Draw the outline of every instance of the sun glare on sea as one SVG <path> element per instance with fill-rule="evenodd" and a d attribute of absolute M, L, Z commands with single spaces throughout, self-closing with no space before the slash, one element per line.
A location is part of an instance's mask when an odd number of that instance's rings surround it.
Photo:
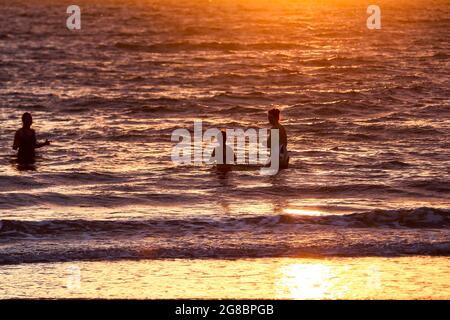
<path fill-rule="evenodd" d="M 378 295 L 381 289 L 381 275 L 377 266 L 368 264 L 363 267 L 356 268 L 351 265 L 342 265 L 338 268 L 328 261 L 321 261 L 318 263 L 298 263 L 286 265 L 281 267 L 278 272 L 279 276 L 275 285 L 277 296 L 290 299 L 337 299 L 352 298 L 363 292 L 369 293 L 374 296 Z M 355 277 L 356 274 L 361 276 Z"/>
<path fill-rule="evenodd" d="M 328 266 L 320 264 L 291 264 L 283 267 L 280 270 L 281 277 L 277 284 L 277 295 L 294 299 L 320 299 L 324 298 L 331 285 L 329 279 L 333 277 L 332 269 Z"/>
<path fill-rule="evenodd" d="M 306 216 L 319 216 L 324 215 L 324 213 L 320 211 L 311 209 L 302 209 L 290 208 L 286 208 L 282 210 L 284 211 L 283 212 L 287 214 L 301 215 Z"/>

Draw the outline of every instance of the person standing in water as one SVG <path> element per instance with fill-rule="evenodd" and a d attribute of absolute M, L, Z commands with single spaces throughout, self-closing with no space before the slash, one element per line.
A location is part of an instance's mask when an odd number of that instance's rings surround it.
<path fill-rule="evenodd" d="M 231 170 L 231 165 L 235 164 L 236 160 L 236 156 L 233 149 L 226 143 L 227 139 L 226 130 L 222 129 L 220 133 L 222 140 L 219 139 L 219 145 L 214 149 L 212 153 L 211 158 L 216 161 L 216 168 L 220 171 L 227 171 Z"/>
<path fill-rule="evenodd" d="M 18 150 L 17 158 L 19 164 L 33 164 L 35 161 L 35 149 L 50 145 L 50 141 L 46 140 L 45 142 L 41 143 L 37 143 L 36 137 L 35 130 L 31 129 L 32 122 L 32 117 L 30 113 L 27 112 L 22 115 L 22 121 L 23 125 L 21 129 L 17 130 L 15 134 L 13 146 L 13 150 Z"/>
<path fill-rule="evenodd" d="M 288 142 L 287 139 L 287 134 L 284 126 L 279 123 L 280 117 L 280 109 L 274 108 L 268 111 L 268 120 L 271 125 L 271 129 L 279 129 L 279 143 L 280 149 L 279 154 L 280 160 L 279 164 L 281 169 L 285 169 L 288 168 L 289 162 L 289 157 L 287 147 Z M 271 136 L 269 134 L 268 142 L 268 146 L 270 150 L 271 144 Z"/>

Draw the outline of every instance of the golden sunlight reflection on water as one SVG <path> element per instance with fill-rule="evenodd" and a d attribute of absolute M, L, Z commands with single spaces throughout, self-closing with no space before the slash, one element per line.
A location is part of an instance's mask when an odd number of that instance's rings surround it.
<path fill-rule="evenodd" d="M 303 215 L 306 216 L 320 216 L 324 214 L 323 212 L 317 210 L 309 209 L 302 209 L 290 208 L 286 208 L 282 210 L 284 211 L 283 212 L 287 214 Z"/>
<path fill-rule="evenodd" d="M 380 268 L 377 264 L 363 265 L 355 267 L 355 264 L 351 263 L 338 266 L 328 263 L 317 261 L 317 263 L 294 263 L 281 267 L 279 273 L 280 275 L 277 284 L 277 296 L 282 298 L 295 299 L 343 299 L 356 298 L 363 293 L 368 297 L 376 297 L 381 295 L 382 283 Z"/>
<path fill-rule="evenodd" d="M 325 259 L 273 258 L 230 260 L 187 260 L 183 259 L 103 262 L 74 262 L 46 264 L 30 264 L 6 266 L 0 266 L 0 278 L 2 282 L 0 289 L 0 298 L 18 297 L 23 298 L 75 298 L 215 298 L 322 299 L 450 299 L 450 259 L 446 257 L 418 257 L 382 258 L 335 258 Z"/>

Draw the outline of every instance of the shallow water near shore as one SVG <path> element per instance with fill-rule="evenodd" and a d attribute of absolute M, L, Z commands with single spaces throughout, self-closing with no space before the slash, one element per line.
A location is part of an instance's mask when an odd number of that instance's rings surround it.
<path fill-rule="evenodd" d="M 337 258 L 325 259 L 273 258 L 228 260 L 191 260 L 187 259 L 140 261 L 90 262 L 29 264 L 20 266 L 0 266 L 0 275 L 3 283 L 0 289 L 0 296 L 4 298 L 81 298 L 94 299 L 98 298 L 115 299 L 450 299 L 450 258 L 414 256 L 398 258 Z"/>

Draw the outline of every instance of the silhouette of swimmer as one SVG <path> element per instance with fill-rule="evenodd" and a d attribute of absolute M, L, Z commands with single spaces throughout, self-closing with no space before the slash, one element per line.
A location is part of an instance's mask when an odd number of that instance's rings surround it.
<path fill-rule="evenodd" d="M 288 168 L 289 162 L 289 156 L 287 148 L 288 141 L 287 140 L 287 134 L 284 126 L 279 123 L 280 117 L 280 109 L 274 108 L 268 111 L 268 120 L 271 125 L 271 129 L 279 129 L 279 141 L 280 151 L 279 156 L 280 160 L 279 164 L 281 169 L 285 169 Z M 270 150 L 271 144 L 271 136 L 269 134 L 268 142 L 268 146 Z"/>
<path fill-rule="evenodd" d="M 234 153 L 233 148 L 232 148 L 226 144 L 226 138 L 227 140 L 226 131 L 221 129 L 222 141 L 220 141 L 220 145 L 215 148 L 212 153 L 212 159 L 216 161 L 216 168 L 221 171 L 227 171 L 231 170 L 231 165 L 233 165 L 236 161 L 236 156 Z M 220 149 L 222 152 L 222 158 L 220 158 Z M 217 149 L 217 154 L 216 152 Z"/>
<path fill-rule="evenodd" d="M 50 145 L 50 141 L 46 140 L 45 142 L 41 143 L 37 143 L 36 137 L 35 130 L 31 129 L 32 122 L 32 117 L 30 113 L 27 112 L 22 115 L 22 119 L 23 127 L 16 131 L 14 139 L 13 147 L 14 151 L 18 149 L 17 159 L 19 164 L 33 164 L 35 161 L 35 149 Z"/>

